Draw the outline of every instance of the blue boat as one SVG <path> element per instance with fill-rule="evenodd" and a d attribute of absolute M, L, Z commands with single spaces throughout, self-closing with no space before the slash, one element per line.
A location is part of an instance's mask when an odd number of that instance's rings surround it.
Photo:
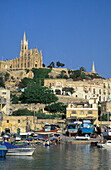
<path fill-rule="evenodd" d="M 27 147 L 28 144 L 16 146 L 7 142 L 4 142 L 4 144 L 8 150 L 8 153 L 7 151 L 6 155 L 15 156 L 32 156 L 32 155 L 34 152 L 36 148 L 31 148 Z"/>
<path fill-rule="evenodd" d="M 81 130 L 82 128 L 82 133 L 85 134 L 91 134 L 93 131 L 94 126 L 92 125 L 90 120 L 84 120 L 82 124 L 80 126 Z"/>
<path fill-rule="evenodd" d="M 0 147 L 0 157 L 5 157 L 8 150 L 6 146 L 1 144 Z"/>

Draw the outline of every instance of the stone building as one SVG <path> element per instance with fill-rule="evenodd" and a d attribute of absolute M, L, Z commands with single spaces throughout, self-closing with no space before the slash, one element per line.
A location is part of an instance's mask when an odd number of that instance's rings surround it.
<path fill-rule="evenodd" d="M 80 98 L 87 99 L 95 98 L 96 102 L 102 102 L 107 101 L 109 95 L 110 100 L 111 98 L 111 79 L 98 79 L 88 80 L 78 81 L 74 81 L 71 79 L 45 79 L 44 82 L 44 86 L 51 87 L 54 92 L 56 95 L 59 90 L 59 93 L 57 94 L 66 95 L 63 91 L 64 86 L 65 87 L 69 88 L 70 87 L 74 89 L 73 94 L 68 93 L 68 95 L 70 95 L 76 98 Z"/>
<path fill-rule="evenodd" d="M 0 114 L 1 114 L 4 115 L 2 114 L 9 115 L 10 113 L 10 90 L 1 88 L 0 91 Z"/>
<path fill-rule="evenodd" d="M 77 120 L 81 121 L 85 119 L 90 120 L 91 120 L 92 123 L 98 124 L 98 108 L 96 103 L 92 104 L 92 105 L 88 103 L 80 104 L 74 103 L 70 103 L 66 109 L 66 117 L 67 121 L 69 121 L 73 122 Z"/>
<path fill-rule="evenodd" d="M 111 114 L 111 101 L 106 101 L 101 103 L 101 115 L 109 114 L 108 113 Z M 111 118 L 111 117 L 110 117 Z M 111 120 L 111 119 L 110 119 Z"/>
<path fill-rule="evenodd" d="M 25 69 L 38 68 L 42 68 L 42 53 L 40 50 L 40 54 L 37 49 L 38 48 L 28 50 L 28 40 L 26 40 L 26 36 L 24 31 L 23 41 L 22 39 L 21 42 L 21 47 L 20 56 L 18 59 L 16 56 L 16 59 L 14 59 L 7 61 L 9 60 L 4 61 L 0 61 L 0 69 L 7 69 L 5 70 L 10 69 L 14 70 Z"/>

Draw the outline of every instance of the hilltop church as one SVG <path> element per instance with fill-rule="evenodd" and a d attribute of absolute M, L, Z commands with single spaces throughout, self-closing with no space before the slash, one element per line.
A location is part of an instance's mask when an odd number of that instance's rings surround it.
<path fill-rule="evenodd" d="M 22 39 L 21 42 L 21 46 L 20 57 L 15 59 L 3 61 L 0 61 L 0 69 L 7 69 L 5 70 L 9 69 L 10 71 L 10 69 L 14 70 L 25 69 L 38 68 L 42 68 L 42 53 L 40 50 L 40 54 L 37 49 L 38 48 L 28 50 L 28 40 L 26 40 L 26 36 L 24 31 L 23 41 Z"/>

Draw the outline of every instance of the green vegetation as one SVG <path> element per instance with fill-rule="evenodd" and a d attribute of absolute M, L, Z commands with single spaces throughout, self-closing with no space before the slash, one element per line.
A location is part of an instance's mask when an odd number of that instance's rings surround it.
<path fill-rule="evenodd" d="M 41 68 L 37 69 L 33 68 L 32 70 L 34 73 L 34 78 L 33 79 L 35 83 L 36 81 L 36 85 L 41 86 L 45 85 L 44 84 L 44 80 L 45 78 L 49 78 L 48 73 L 52 72 L 51 71 L 51 69 Z"/>
<path fill-rule="evenodd" d="M 107 121 L 108 119 L 107 118 L 107 114 L 104 115 L 103 114 L 100 118 L 100 121 Z M 111 114 L 108 115 L 111 116 Z"/>
<path fill-rule="evenodd" d="M 13 116 L 34 116 L 34 112 L 29 110 L 25 108 L 26 109 L 19 109 L 13 112 L 12 115 Z"/>
<path fill-rule="evenodd" d="M 76 71 L 71 71 L 70 74 L 70 78 L 72 78 L 74 80 L 81 80 L 86 78 L 85 73 L 80 70 L 74 70 Z"/>
<path fill-rule="evenodd" d="M 56 61 L 56 66 L 59 67 L 64 67 L 66 65 L 58 61 L 57 63 Z M 55 68 L 55 63 L 53 61 L 47 66 L 50 68 Z"/>
<path fill-rule="evenodd" d="M 0 77 L 0 87 L 6 88 L 5 87 L 5 83 L 4 85 L 3 77 Z"/>
<path fill-rule="evenodd" d="M 9 78 L 10 74 L 6 72 L 5 76 L 5 80 L 6 82 Z"/>
<path fill-rule="evenodd" d="M 18 88 L 23 88 L 31 86 L 36 86 L 34 85 L 43 86 L 44 84 L 44 80 L 45 78 L 49 78 L 48 73 L 52 72 L 51 71 L 51 69 L 41 68 L 37 69 L 33 68 L 32 71 L 34 74 L 34 78 L 33 79 L 27 78 L 22 79 L 18 86 L 20 87 Z"/>
<path fill-rule="evenodd" d="M 15 94 L 12 99 L 12 104 L 18 104 L 19 99 Z"/>
<path fill-rule="evenodd" d="M 45 106 L 45 110 L 51 113 L 55 113 L 59 112 L 60 113 L 64 113 L 65 115 L 66 111 L 66 107 L 68 106 L 63 104 L 65 103 L 57 102 L 59 103 L 50 104 L 52 105 Z"/>
<path fill-rule="evenodd" d="M 60 76 L 59 74 L 56 78 L 68 79 L 68 76 L 66 75 L 66 71 L 62 70 Z"/>
<path fill-rule="evenodd" d="M 34 87 L 30 87 L 24 90 L 26 91 L 22 92 L 21 97 L 20 95 L 19 100 L 21 100 L 21 103 L 28 103 L 26 104 L 33 103 L 38 103 L 49 104 L 53 102 L 55 102 L 59 99 L 54 95 L 53 91 L 46 87 L 36 86 L 32 86 Z"/>
<path fill-rule="evenodd" d="M 61 64 L 58 60 L 58 62 L 56 62 L 56 66 L 59 67 L 64 67 L 66 65 L 62 63 Z"/>
<path fill-rule="evenodd" d="M 86 73 L 86 69 L 84 67 L 80 67 L 80 71 L 85 71 Z"/>
<path fill-rule="evenodd" d="M 34 115 L 39 119 L 55 119 L 53 118 L 57 117 L 59 116 L 48 114 L 47 116 L 44 112 L 43 114 L 39 109 L 39 111 L 34 113 L 34 111 L 31 111 L 25 108 L 26 109 L 18 109 L 18 110 L 13 112 L 12 115 L 13 116 L 34 116 Z"/>
<path fill-rule="evenodd" d="M 33 80 L 34 79 L 27 78 L 23 78 L 25 79 L 22 79 L 18 86 L 19 88 L 23 88 L 31 86 L 34 86 L 35 84 Z"/>
<path fill-rule="evenodd" d="M 47 66 L 50 68 L 55 68 L 55 64 L 56 63 L 52 62 Z"/>

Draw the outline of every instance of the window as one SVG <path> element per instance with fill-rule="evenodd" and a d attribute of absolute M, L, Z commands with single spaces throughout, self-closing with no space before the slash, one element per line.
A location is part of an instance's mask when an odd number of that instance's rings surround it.
<path fill-rule="evenodd" d="M 20 123 L 20 120 L 18 120 L 18 123 Z"/>
<path fill-rule="evenodd" d="M 93 94 L 95 94 L 95 89 L 93 89 Z"/>
<path fill-rule="evenodd" d="M 88 111 L 88 114 L 92 114 L 92 111 Z"/>
<path fill-rule="evenodd" d="M 101 101 L 101 96 L 99 96 L 99 101 Z"/>
<path fill-rule="evenodd" d="M 35 67 L 37 67 L 37 64 L 35 64 Z"/>
<path fill-rule="evenodd" d="M 83 115 L 84 113 L 83 109 L 81 112 L 80 110 L 80 114 Z"/>
<path fill-rule="evenodd" d="M 60 83 L 59 84 L 58 82 L 57 87 L 60 87 Z"/>
<path fill-rule="evenodd" d="M 74 106 L 71 104 L 70 107 L 71 108 Z"/>
<path fill-rule="evenodd" d="M 76 114 L 76 111 L 72 111 L 72 114 Z"/>
<path fill-rule="evenodd" d="M 7 120 L 7 123 L 9 123 L 9 120 Z"/>
<path fill-rule="evenodd" d="M 2 94 L 6 94 L 6 92 L 2 92 Z"/>

